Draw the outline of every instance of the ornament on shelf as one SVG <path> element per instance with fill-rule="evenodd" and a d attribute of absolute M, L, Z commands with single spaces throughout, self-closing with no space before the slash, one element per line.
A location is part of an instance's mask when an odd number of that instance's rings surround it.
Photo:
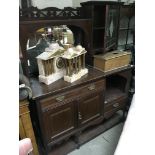
<path fill-rule="evenodd" d="M 64 56 L 63 54 L 62 57 L 65 61 L 66 76 L 65 74 L 64 79 L 64 80 L 71 83 L 79 79 L 83 76 L 88 73 L 88 69 L 86 68 L 85 67 L 85 55 L 87 51 L 80 45 L 77 45 L 79 46 L 69 48 L 64 52 Z"/>
<path fill-rule="evenodd" d="M 48 29 L 52 35 L 52 43 L 48 42 L 48 39 L 47 42 L 49 46 L 45 49 L 45 51 L 36 57 L 37 59 L 38 66 L 39 70 L 39 81 L 44 83 L 48 85 L 64 77 L 64 80 L 71 83 L 79 79 L 83 76 L 88 73 L 88 69 L 85 66 L 85 55 L 87 51 L 80 45 L 74 46 L 74 38 L 73 33 L 67 26 L 63 25 L 58 27 L 53 27 Z"/>
<path fill-rule="evenodd" d="M 61 57 L 64 53 L 64 48 L 60 46 L 59 45 L 59 44 L 55 42 L 56 43 L 51 43 L 48 48 L 45 49 L 45 52 L 41 53 L 38 57 L 37 55 L 37 60 L 39 71 L 39 81 L 44 83 L 48 85 L 60 79 L 64 76 L 65 72 L 64 63 L 62 58 Z"/>

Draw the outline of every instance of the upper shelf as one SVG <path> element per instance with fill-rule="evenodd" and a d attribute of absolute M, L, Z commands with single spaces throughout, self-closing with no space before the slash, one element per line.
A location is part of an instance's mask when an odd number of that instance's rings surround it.
<path fill-rule="evenodd" d="M 116 87 L 110 87 L 106 89 L 105 94 L 105 101 L 109 102 L 122 97 L 122 96 L 126 96 L 126 93 L 121 91 L 121 90 Z"/>
<path fill-rule="evenodd" d="M 103 27 L 96 27 L 96 26 L 92 28 L 95 30 L 102 30 L 106 28 L 102 26 Z"/>
<path fill-rule="evenodd" d="M 134 28 L 119 28 L 119 30 L 134 30 Z"/>
<path fill-rule="evenodd" d="M 59 20 L 60 19 L 80 19 L 84 18 L 83 13 L 81 11 L 81 7 L 74 8 L 70 7 L 66 7 L 63 9 L 58 8 L 54 7 L 49 7 L 42 9 L 38 9 L 37 7 L 33 7 L 33 6 L 28 8 L 22 9 L 20 7 L 19 12 L 19 17 L 20 21 L 31 20 L 40 20 L 55 19 Z"/>
<path fill-rule="evenodd" d="M 115 69 L 111 71 L 105 72 L 104 75 L 105 77 L 110 75 L 124 71 L 131 69 L 135 68 L 134 67 L 134 65 L 130 65 L 123 67 L 116 69 Z"/>

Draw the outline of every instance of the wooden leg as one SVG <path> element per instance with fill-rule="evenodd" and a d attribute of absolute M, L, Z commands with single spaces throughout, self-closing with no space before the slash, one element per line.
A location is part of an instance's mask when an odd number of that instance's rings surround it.
<path fill-rule="evenodd" d="M 74 140 L 77 145 L 77 149 L 81 148 L 80 147 L 79 141 L 79 137 L 81 133 L 82 132 L 78 132 L 75 136 Z"/>
<path fill-rule="evenodd" d="M 122 122 L 124 122 L 126 120 L 126 116 L 127 112 L 126 111 L 126 107 L 124 107 L 123 110 Z"/>

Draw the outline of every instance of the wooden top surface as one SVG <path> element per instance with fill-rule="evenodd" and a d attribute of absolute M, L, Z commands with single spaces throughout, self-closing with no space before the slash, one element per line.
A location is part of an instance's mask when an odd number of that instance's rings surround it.
<path fill-rule="evenodd" d="M 131 55 L 131 51 L 127 50 L 129 51 L 124 51 L 114 50 L 116 51 L 112 51 L 105 54 L 102 54 L 94 55 L 94 58 L 105 60 L 107 60 L 119 57 L 126 55 Z"/>
<path fill-rule="evenodd" d="M 89 68 L 88 74 L 84 75 L 82 78 L 72 83 L 67 82 L 63 80 L 63 78 L 49 85 L 45 85 L 44 83 L 39 82 L 37 78 L 32 78 L 30 79 L 31 87 L 33 94 L 33 99 L 35 99 L 43 97 L 48 95 L 57 93 L 59 90 L 59 92 L 62 91 L 62 92 L 67 89 L 67 90 L 71 88 L 73 88 L 77 86 L 79 86 L 83 84 L 85 84 L 89 82 L 94 81 L 98 79 L 100 79 L 104 77 L 104 73 L 96 69 L 90 68 L 89 66 L 88 70 Z"/>
<path fill-rule="evenodd" d="M 110 1 L 102 1 L 98 0 L 100 1 L 90 1 L 79 3 L 83 6 L 84 5 L 123 5 L 124 3 L 124 2 Z"/>
<path fill-rule="evenodd" d="M 30 81 L 33 97 L 33 99 L 37 99 L 45 97 L 49 95 L 53 94 L 53 95 L 59 92 L 62 92 L 78 86 L 92 82 L 96 80 L 102 79 L 107 76 L 115 73 L 127 70 L 133 68 L 130 66 L 126 66 L 128 67 L 119 68 L 119 69 L 104 73 L 104 72 L 98 70 L 91 67 L 88 67 L 88 74 L 84 75 L 82 78 L 72 83 L 67 82 L 63 80 L 63 78 L 49 85 L 47 85 L 43 83 L 39 82 L 38 78 L 31 78 Z"/>

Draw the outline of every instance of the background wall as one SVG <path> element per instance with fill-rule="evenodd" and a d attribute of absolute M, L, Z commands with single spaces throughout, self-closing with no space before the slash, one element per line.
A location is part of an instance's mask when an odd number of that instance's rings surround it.
<path fill-rule="evenodd" d="M 36 6 L 40 9 L 48 7 L 55 7 L 59 8 L 70 7 L 80 7 L 80 3 L 85 2 L 90 0 L 32 0 L 32 5 L 35 6 Z M 127 2 L 127 1 L 131 3 L 135 1 L 136 0 L 121 0 L 121 2 Z M 19 0 L 19 5 L 21 4 L 21 0 Z M 119 1 L 117 0 L 108 0 L 111 1 Z M 108 1 L 106 0 L 100 0 L 101 1 Z M 98 1 L 98 0 L 94 0 L 94 1 Z"/>
<path fill-rule="evenodd" d="M 71 0 L 73 1 L 72 5 L 73 3 L 73 7 L 79 7 L 80 5 L 80 3 L 88 1 L 92 1 L 90 0 Z M 121 2 L 127 2 L 127 1 L 131 3 L 135 1 L 136 0 L 121 0 Z M 102 1 L 119 1 L 117 0 L 99 0 Z M 99 1 L 97 0 L 92 0 L 95 1 Z"/>
<path fill-rule="evenodd" d="M 72 4 L 72 0 L 32 0 L 32 5 L 35 6 L 36 6 L 40 9 L 48 7 L 58 7 L 59 8 L 70 7 L 74 6 Z"/>

